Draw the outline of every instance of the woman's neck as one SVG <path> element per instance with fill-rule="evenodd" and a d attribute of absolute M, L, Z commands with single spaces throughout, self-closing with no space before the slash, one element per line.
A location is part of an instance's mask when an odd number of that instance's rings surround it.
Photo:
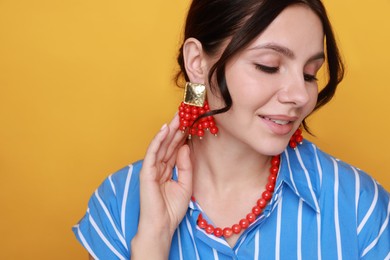
<path fill-rule="evenodd" d="M 268 179 L 271 162 L 271 156 L 262 155 L 246 146 L 242 145 L 235 145 L 234 141 L 221 138 L 221 136 L 215 137 L 207 135 L 201 140 L 196 138 L 189 142 L 191 150 L 191 158 L 193 166 L 193 194 L 197 202 L 201 207 L 214 226 L 223 228 L 230 227 L 248 214 L 256 203 L 265 189 Z M 226 239 L 229 245 L 233 247 L 240 235 L 233 234 L 232 236 Z"/>
<path fill-rule="evenodd" d="M 202 140 L 196 139 L 190 141 L 189 143 L 191 150 L 191 159 L 193 164 L 194 176 L 194 188 L 195 192 L 206 188 L 211 189 L 218 194 L 222 196 L 232 191 L 243 190 L 247 189 L 251 187 L 260 188 L 264 187 L 268 177 L 271 156 L 260 154 L 249 147 L 244 145 L 233 145 L 233 142 L 224 139 L 220 137 L 214 137 L 207 134 Z"/>

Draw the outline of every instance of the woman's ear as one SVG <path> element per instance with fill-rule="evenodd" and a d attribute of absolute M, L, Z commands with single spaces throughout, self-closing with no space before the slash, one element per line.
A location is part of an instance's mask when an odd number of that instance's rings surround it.
<path fill-rule="evenodd" d="M 185 42 L 183 46 L 183 52 L 185 68 L 188 76 L 191 82 L 205 84 L 208 74 L 205 58 L 203 51 L 202 45 L 197 39 L 193 38 L 188 38 Z"/>

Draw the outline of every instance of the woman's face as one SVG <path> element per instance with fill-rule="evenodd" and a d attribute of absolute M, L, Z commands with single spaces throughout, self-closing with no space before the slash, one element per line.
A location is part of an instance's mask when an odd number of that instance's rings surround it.
<path fill-rule="evenodd" d="M 295 5 L 287 8 L 277 17 L 261 35 L 227 64 L 225 73 L 228 86 L 233 102 L 232 108 L 227 112 L 216 116 L 221 136 L 228 139 L 230 144 L 243 145 L 260 153 L 268 155 L 280 154 L 287 145 L 290 138 L 306 116 L 311 113 L 315 106 L 318 94 L 316 74 L 324 62 L 324 38 L 321 21 L 308 7 L 301 5 Z M 209 93 L 208 99 L 212 109 L 224 106 L 220 98 Z"/>

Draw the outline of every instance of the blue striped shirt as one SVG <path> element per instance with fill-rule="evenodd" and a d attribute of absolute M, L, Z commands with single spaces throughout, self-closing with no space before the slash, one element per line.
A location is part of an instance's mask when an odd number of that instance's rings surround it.
<path fill-rule="evenodd" d="M 328 155 L 307 140 L 295 150 L 288 148 L 282 153 L 280 169 L 274 195 L 261 216 L 242 233 L 235 246 L 231 248 L 224 239 L 209 235 L 195 224 L 200 213 L 207 219 L 207 216 L 195 202 L 190 201 L 187 212 L 175 233 L 172 242 L 169 259 L 327 259 L 390 259 L 390 226 L 389 222 L 390 206 L 389 193 L 372 178 L 362 171 Z M 142 164 L 142 160 L 122 169 L 107 178 L 91 197 L 86 215 L 73 228 L 76 237 L 95 259 L 130 259 L 130 242 L 137 231 L 139 216 L 139 174 Z M 172 176 L 177 177 L 175 168 Z"/>

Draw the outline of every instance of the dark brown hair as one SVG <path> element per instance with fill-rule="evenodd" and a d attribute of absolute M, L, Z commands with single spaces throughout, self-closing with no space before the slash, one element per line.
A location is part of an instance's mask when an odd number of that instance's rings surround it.
<path fill-rule="evenodd" d="M 183 44 L 186 39 L 193 37 L 200 41 L 205 52 L 211 56 L 215 55 L 220 49 L 223 42 L 230 36 L 231 40 L 220 57 L 211 68 L 208 76 L 210 85 L 215 74 L 217 86 L 210 86 L 212 91 L 219 91 L 226 105 L 224 108 L 212 111 L 210 114 L 216 114 L 228 111 L 232 107 L 232 102 L 225 76 L 225 67 L 228 61 L 247 46 L 270 25 L 273 20 L 287 7 L 294 4 L 302 4 L 307 6 L 316 13 L 321 20 L 325 37 L 325 47 L 327 62 L 327 74 L 328 81 L 323 89 L 319 93 L 317 102 L 314 111 L 318 109 L 330 101 L 334 95 L 338 84 L 341 82 L 344 74 L 344 67 L 339 52 L 331 25 L 326 12 L 325 8 L 320 0 L 193 0 L 188 12 L 185 27 Z M 177 59 L 181 70 L 176 77 L 177 83 L 182 76 L 187 81 L 189 81 L 184 65 L 183 48 L 182 44 Z M 307 131 L 310 131 L 304 119 L 302 124 Z"/>

